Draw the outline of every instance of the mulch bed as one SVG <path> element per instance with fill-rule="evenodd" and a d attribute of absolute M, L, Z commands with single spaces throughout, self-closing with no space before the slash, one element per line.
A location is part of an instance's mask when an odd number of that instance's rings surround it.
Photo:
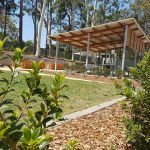
<path fill-rule="evenodd" d="M 127 112 L 124 111 L 119 104 L 116 104 L 112 106 L 98 111 L 88 115 L 75 120 L 73 120 L 49 130 L 49 134 L 52 134 L 54 137 L 54 141 L 50 143 L 49 148 L 49 150 L 62 150 L 64 149 L 67 142 L 72 138 L 77 140 L 78 141 L 78 145 L 77 149 L 80 150 L 111 150 L 112 145 L 113 146 L 118 150 L 125 150 L 126 145 L 126 141 L 125 128 L 124 124 L 122 121 L 122 117 L 127 115 Z"/>
<path fill-rule="evenodd" d="M 99 82 L 101 82 L 112 83 L 112 82 L 114 78 L 102 76 L 92 75 L 87 74 L 73 73 L 67 73 L 63 72 L 61 73 L 65 74 L 66 77 L 75 78 L 79 79 L 88 80 Z M 49 72 L 45 70 L 43 71 L 42 72 L 42 73 L 46 73 L 47 74 L 52 75 L 56 72 Z M 120 78 L 119 80 L 121 80 Z"/>
<path fill-rule="evenodd" d="M 112 84 L 114 83 L 114 80 L 116 80 L 120 83 L 123 83 L 123 80 L 121 79 L 119 79 L 116 77 L 117 78 L 113 77 L 98 76 L 96 75 L 83 74 L 77 73 L 68 73 L 62 72 L 65 76 L 66 77 L 74 78 L 79 79 L 88 80 L 98 82 L 102 82 Z M 133 84 L 135 87 L 139 87 L 140 86 L 138 81 L 132 80 Z M 44 70 L 44 71 L 41 72 L 49 75 L 54 75 L 55 72 L 49 72 Z"/>

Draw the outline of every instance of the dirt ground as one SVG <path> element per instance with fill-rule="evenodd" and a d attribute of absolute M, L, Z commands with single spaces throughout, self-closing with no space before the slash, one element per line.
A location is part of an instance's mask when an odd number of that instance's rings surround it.
<path fill-rule="evenodd" d="M 116 104 L 112 106 L 98 111 L 94 113 L 82 117 L 76 120 L 73 120 L 67 123 L 61 125 L 55 128 L 50 130 L 49 133 L 50 134 L 54 136 L 54 141 L 50 143 L 49 148 L 49 150 L 62 150 L 64 149 L 67 142 L 72 138 L 77 140 L 78 141 L 78 145 L 77 149 L 80 150 L 111 150 L 112 147 L 114 147 L 118 150 L 125 150 L 126 142 L 125 128 L 124 124 L 122 120 L 123 116 L 125 116 L 128 114 L 121 108 L 120 104 Z"/>

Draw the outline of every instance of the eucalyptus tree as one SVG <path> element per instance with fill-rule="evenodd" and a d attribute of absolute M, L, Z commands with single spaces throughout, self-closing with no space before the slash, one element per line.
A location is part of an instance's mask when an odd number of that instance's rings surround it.
<path fill-rule="evenodd" d="M 40 52 L 41 38 L 42 30 L 44 19 L 44 15 L 46 6 L 47 0 L 43 0 L 42 3 L 42 8 L 40 14 L 40 19 L 38 29 L 37 41 L 36 50 L 35 56 L 38 57 L 40 56 Z"/>
<path fill-rule="evenodd" d="M 132 13 L 131 13 L 133 17 L 135 17 L 138 21 L 141 26 L 147 35 L 150 37 L 150 0 L 135 0 L 131 5 Z"/>
<path fill-rule="evenodd" d="M 54 21 L 53 20 L 53 14 L 55 11 L 54 12 L 55 8 L 55 1 L 53 0 L 48 0 L 47 6 L 47 10 L 46 25 L 46 32 L 47 30 L 46 37 L 46 48 L 48 48 L 48 54 L 50 58 L 52 55 L 52 43 L 51 39 L 48 39 L 48 35 L 51 35 L 52 31 L 52 26 Z"/>
<path fill-rule="evenodd" d="M 1 36 L 0 34 L 0 39 L 3 39 L 4 35 L 4 28 L 6 28 L 7 30 L 6 35 L 9 35 L 10 39 L 14 39 L 18 37 L 18 33 L 17 20 L 11 17 L 12 16 L 7 16 L 7 21 L 6 19 L 7 24 L 7 28 L 5 26 L 5 19 L 3 15 L 0 15 L 0 32 Z"/>
<path fill-rule="evenodd" d="M 126 15 L 128 12 L 129 11 L 128 6 L 131 2 L 132 1 L 124 0 L 99 0 L 97 6 L 98 4 L 98 7 L 96 15 L 97 21 L 96 19 L 97 23 L 95 24 L 100 24 L 113 21 L 120 20 L 118 19 L 123 19 L 129 16 L 126 16 Z"/>
<path fill-rule="evenodd" d="M 34 55 L 36 51 L 37 36 L 37 35 L 38 29 L 37 31 L 38 27 L 38 23 L 40 18 L 40 11 L 38 7 L 39 7 L 39 5 L 40 1 L 38 0 L 25 0 L 25 9 L 29 16 L 30 15 L 32 18 L 34 29 Z"/>
<path fill-rule="evenodd" d="M 23 35 L 23 17 L 24 13 L 23 15 L 24 4 L 24 0 L 20 0 L 19 5 L 19 47 L 22 48 L 23 46 L 23 39 L 22 41 Z"/>
<path fill-rule="evenodd" d="M 95 0 L 94 4 L 92 17 L 91 22 L 91 26 L 94 26 L 96 23 L 96 14 L 97 8 L 98 0 Z"/>
<path fill-rule="evenodd" d="M 5 38 L 7 34 L 7 24 L 8 22 L 7 21 L 11 19 L 10 16 L 15 14 L 15 12 L 17 8 L 16 4 L 14 0 L 1 0 L 0 3 L 0 9 L 1 17 L 2 15 L 4 19 L 3 20 L 4 25 L 2 26 L 4 27 L 3 30 L 4 28 L 3 35 Z"/>

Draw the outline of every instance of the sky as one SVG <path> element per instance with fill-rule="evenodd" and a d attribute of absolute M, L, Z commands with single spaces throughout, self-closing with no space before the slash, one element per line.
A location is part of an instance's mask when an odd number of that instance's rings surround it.
<path fill-rule="evenodd" d="M 31 40 L 33 41 L 34 35 L 34 30 L 33 26 L 34 28 L 33 24 L 32 17 L 26 14 L 25 14 L 23 18 L 23 39 L 24 41 Z M 43 26 L 42 30 L 41 43 L 41 47 L 44 48 L 45 48 L 46 36 L 46 30 Z"/>

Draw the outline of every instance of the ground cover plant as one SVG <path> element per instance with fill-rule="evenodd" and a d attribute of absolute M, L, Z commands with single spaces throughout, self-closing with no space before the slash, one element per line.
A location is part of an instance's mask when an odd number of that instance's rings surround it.
<path fill-rule="evenodd" d="M 132 84 L 131 80 L 125 79 L 124 80 L 124 84 L 120 84 L 116 82 L 115 83 L 116 87 L 120 90 L 121 94 L 126 95 L 128 99 L 128 103 L 127 105 L 125 104 L 123 105 L 129 113 L 131 117 L 126 117 L 124 120 L 127 128 L 126 133 L 128 141 L 133 147 L 133 149 L 142 150 L 148 150 L 150 147 L 150 52 L 148 52 L 145 56 L 142 61 L 137 64 L 136 68 L 131 68 L 131 73 L 132 77 L 140 83 L 140 87 L 136 87 Z"/>

